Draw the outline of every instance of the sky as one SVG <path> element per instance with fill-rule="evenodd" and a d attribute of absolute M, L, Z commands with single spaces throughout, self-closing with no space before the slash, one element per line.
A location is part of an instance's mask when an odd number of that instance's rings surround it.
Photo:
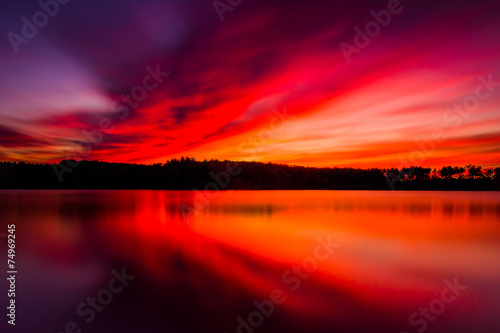
<path fill-rule="evenodd" d="M 465 165 L 470 163 L 487 167 L 500 166 L 500 14 L 497 1 L 376 1 L 182 0 L 126 0 L 117 2 L 90 0 L 56 0 L 26 1 L 3 1 L 0 17 L 0 160 L 53 163 L 67 158 L 151 164 L 183 156 L 205 159 L 270 162 L 311 166 L 388 167 Z"/>

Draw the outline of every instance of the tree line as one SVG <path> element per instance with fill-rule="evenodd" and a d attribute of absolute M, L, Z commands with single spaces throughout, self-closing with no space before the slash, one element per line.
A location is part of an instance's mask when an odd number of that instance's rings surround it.
<path fill-rule="evenodd" d="M 256 162 L 239 162 L 212 160 L 197 161 L 193 158 L 183 157 L 179 159 L 172 159 L 163 164 L 159 163 L 150 165 L 123 163 L 114 163 L 98 161 L 85 161 L 64 160 L 58 163 L 49 164 L 18 162 L 0 162 L 0 189 L 117 189 L 214 190 L 392 190 L 500 190 L 500 168 L 486 169 L 472 164 L 462 167 L 448 166 L 437 169 L 414 167 L 398 169 L 394 168 L 385 169 L 379 168 L 362 169 L 352 168 L 326 168 L 308 167 Z"/>

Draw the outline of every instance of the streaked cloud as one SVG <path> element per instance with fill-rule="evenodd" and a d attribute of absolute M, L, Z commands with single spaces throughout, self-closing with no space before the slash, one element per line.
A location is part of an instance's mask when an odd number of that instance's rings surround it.
<path fill-rule="evenodd" d="M 425 166 L 474 163 L 487 166 L 500 165 L 500 87 L 458 126 L 442 115 L 476 91 L 479 76 L 490 76 L 500 82 L 499 47 L 496 36 L 500 26 L 494 5 L 487 1 L 468 3 L 419 1 L 405 4 L 405 9 L 348 64 L 338 44 L 352 41 L 355 26 L 361 26 L 371 18 L 370 11 L 385 8 L 386 1 L 355 1 L 348 4 L 337 4 L 326 1 L 309 2 L 261 1 L 243 3 L 221 23 L 209 1 L 125 1 L 116 5 L 92 0 L 84 3 L 71 1 L 16 55 L 5 38 L 0 67 L 0 134 L 1 158 L 9 160 L 54 161 L 66 158 L 86 140 L 83 132 L 98 129 L 102 118 L 110 119 L 115 127 L 86 158 L 122 162 L 162 162 L 169 158 L 189 155 L 200 159 L 209 158 L 264 161 L 319 166 L 398 166 L 401 160 L 419 148 L 417 143 L 431 140 L 433 131 L 440 128 L 447 136 L 423 162 Z M 113 103 L 142 83 L 146 67 L 157 65 L 171 74 L 122 120 L 113 110 Z M 2 12 L 1 32 L 18 31 L 22 24 L 20 18 L 36 9 L 29 1 L 21 1 Z M 259 135 L 269 129 L 275 110 L 285 108 L 290 116 L 284 127 L 265 140 L 258 140 Z M 254 155 L 241 150 L 241 144 L 253 140 Z"/>

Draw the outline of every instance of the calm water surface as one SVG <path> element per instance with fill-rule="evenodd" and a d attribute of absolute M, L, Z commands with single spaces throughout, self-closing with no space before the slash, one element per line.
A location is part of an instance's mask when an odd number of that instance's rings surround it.
<path fill-rule="evenodd" d="M 82 332 L 242 332 L 500 332 L 500 193 L 471 192 L 239 191 L 220 192 L 205 205 L 188 215 L 179 213 L 179 206 L 194 204 L 195 192 L 167 191 L 0 191 L 1 233 L 6 233 L 8 224 L 15 223 L 17 236 L 16 332 L 65 332 L 65 326 L 73 321 Z M 0 302 L 4 310 L 7 303 L 5 278 L 3 280 Z M 6 260 L 6 241 L 0 244 L 2 261 Z M 120 283 L 115 275 L 129 275 L 129 280 Z M 96 298 L 95 309 L 89 302 Z"/>

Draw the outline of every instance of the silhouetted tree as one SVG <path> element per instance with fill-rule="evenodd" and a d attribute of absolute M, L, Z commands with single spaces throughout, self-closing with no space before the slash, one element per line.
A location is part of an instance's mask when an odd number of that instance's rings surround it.
<path fill-rule="evenodd" d="M 462 174 L 465 170 L 465 168 L 461 167 L 455 167 L 449 166 L 447 167 L 443 167 L 439 172 L 440 176 L 443 178 L 448 179 L 453 178 L 453 176 Z"/>
<path fill-rule="evenodd" d="M 416 180 L 425 180 L 430 179 L 430 174 L 431 170 L 430 168 L 416 167 L 414 169 L 414 175 Z"/>
<path fill-rule="evenodd" d="M 466 177 L 470 179 L 474 179 L 482 177 L 483 175 L 481 166 L 477 166 L 470 164 L 468 165 L 466 165 L 467 175 Z"/>
<path fill-rule="evenodd" d="M 253 190 L 260 189 L 272 190 L 311 189 L 338 190 L 386 190 L 390 189 L 423 190 L 498 190 L 500 186 L 500 168 L 483 172 L 481 167 L 471 165 L 467 166 L 468 180 L 463 175 L 465 169 L 460 167 L 443 167 L 440 171 L 441 178 L 430 177 L 431 168 L 416 167 L 397 169 L 316 168 L 253 162 L 239 162 L 236 167 L 242 170 L 238 173 L 230 176 L 227 170 L 235 162 L 212 160 L 197 161 L 193 158 L 183 157 L 167 161 L 163 164 L 158 163 L 150 165 L 67 160 L 52 164 L 39 164 L 20 162 L 0 162 L 0 188 L 5 189 L 165 189 L 170 190 L 239 189 Z"/>
<path fill-rule="evenodd" d="M 494 177 L 494 170 L 492 169 L 485 169 L 484 171 L 484 175 L 488 178 L 493 179 Z"/>

